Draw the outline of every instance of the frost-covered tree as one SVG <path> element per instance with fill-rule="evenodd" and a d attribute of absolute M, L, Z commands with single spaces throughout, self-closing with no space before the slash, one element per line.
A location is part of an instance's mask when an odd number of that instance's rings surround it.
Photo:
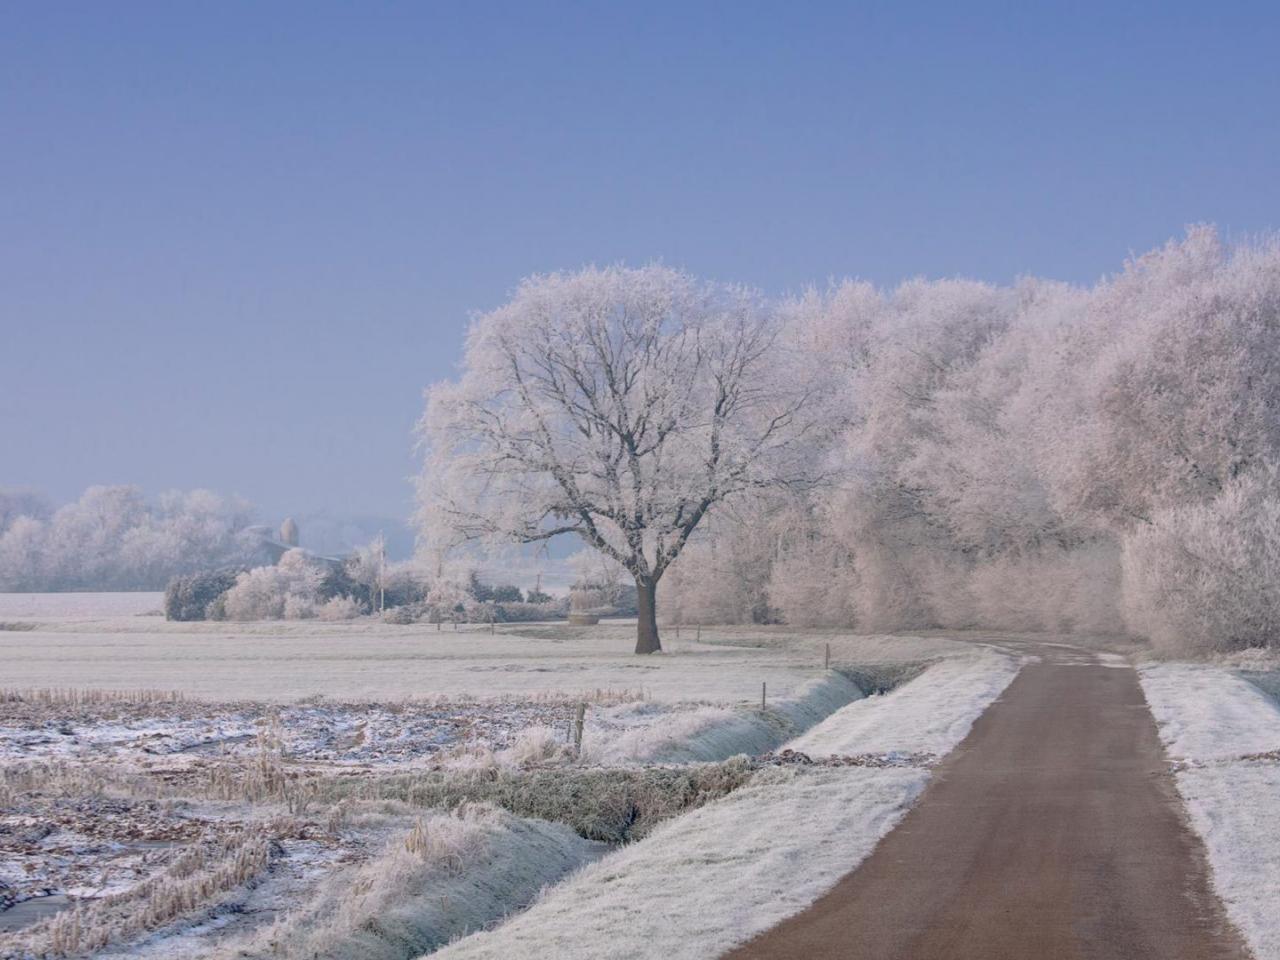
<path fill-rule="evenodd" d="M 50 561 L 48 555 L 48 524 L 31 516 L 21 515 L 12 520 L 0 536 L 0 591 L 43 590 L 48 588 Z"/>
<path fill-rule="evenodd" d="M 1219 496 L 1233 479 L 1280 462 L 1280 244 L 1274 241 L 1227 251 L 1211 228 L 1195 228 L 1182 240 L 1134 261 L 1120 276 L 1096 289 L 1073 335 L 1088 344 L 1092 361 L 1079 373 L 1087 399 L 1080 419 L 1060 425 L 1070 431 L 1050 469 L 1063 510 L 1091 516 L 1113 529 L 1131 529 L 1151 521 L 1154 511 L 1187 503 L 1205 503 Z"/>
<path fill-rule="evenodd" d="M 473 541 L 532 543 L 572 534 L 624 568 L 636 583 L 639 612 L 637 653 L 661 650 L 656 617 L 656 587 L 710 511 L 747 491 L 771 484 L 802 481 L 812 471 L 811 448 L 802 441 L 814 428 L 816 380 L 795 367 L 798 357 L 775 313 L 750 290 L 702 283 L 669 268 L 652 266 L 641 269 L 607 268 L 529 278 L 507 305 L 477 319 L 470 330 L 461 377 L 430 388 L 420 430 L 428 452 L 420 484 L 419 522 L 429 547 L 438 550 Z"/>
<path fill-rule="evenodd" d="M 37 491 L 21 488 L 0 488 L 0 534 L 4 533 L 20 516 L 45 522 L 54 511 L 48 499 Z"/>
<path fill-rule="evenodd" d="M 0 590 L 99 590 L 160 589 L 175 575 L 244 563 L 256 550 L 256 539 L 246 533 L 253 516 L 247 503 L 202 490 L 165 493 L 152 502 L 135 486 L 101 486 L 88 488 L 78 500 L 51 512 L 42 497 L 0 497 L 0 507 L 5 513 L 0 531 Z"/>

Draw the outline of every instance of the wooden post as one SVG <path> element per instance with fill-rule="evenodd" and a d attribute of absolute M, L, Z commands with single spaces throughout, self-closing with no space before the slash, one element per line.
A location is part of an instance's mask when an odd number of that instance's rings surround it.
<path fill-rule="evenodd" d="M 761 706 L 762 711 L 766 710 L 767 687 L 767 682 L 762 681 Z"/>
<path fill-rule="evenodd" d="M 830 646 L 829 642 L 825 644 L 824 669 L 830 669 Z"/>
<path fill-rule="evenodd" d="M 574 747 L 575 757 L 580 756 L 583 734 L 586 705 L 585 702 L 579 702 L 576 708 L 573 727 Z"/>
<path fill-rule="evenodd" d="M 437 621 L 437 627 L 438 633 L 442 628 L 442 621 Z"/>
<path fill-rule="evenodd" d="M 680 627 L 678 623 L 675 625 L 676 639 L 680 639 Z"/>
<path fill-rule="evenodd" d="M 700 623 L 697 627 L 696 640 L 700 642 L 701 626 Z"/>

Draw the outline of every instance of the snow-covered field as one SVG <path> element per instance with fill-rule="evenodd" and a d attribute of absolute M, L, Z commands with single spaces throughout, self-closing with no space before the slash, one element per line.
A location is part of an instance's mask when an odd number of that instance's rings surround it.
<path fill-rule="evenodd" d="M 1 686 L 8 687 L 89 687 L 115 690 L 158 689 L 210 700 L 290 701 L 318 695 L 348 701 L 381 701 L 428 697 L 466 698 L 558 693 L 573 695 L 600 690 L 642 692 L 647 699 L 670 702 L 757 703 L 764 682 L 770 698 L 786 697 L 823 672 L 825 644 L 831 644 L 832 665 L 929 660 L 964 648 L 943 638 L 863 637 L 745 627 L 701 630 L 702 642 L 667 629 L 662 656 L 634 657 L 634 626 L 625 623 L 573 628 L 560 624 L 500 625 L 494 633 L 481 626 L 437 629 L 431 625 L 399 626 L 366 619 L 351 622 L 285 621 L 246 623 L 170 623 L 159 617 L 94 613 L 99 602 L 121 603 L 132 594 L 58 594 L 35 600 L 0 593 L 0 622 L 11 629 L 0 629 Z M 134 607 L 144 612 L 153 599 L 133 600 Z"/>
<path fill-rule="evenodd" d="M 1280 916 L 1275 906 L 1280 893 L 1280 819 L 1275 814 L 1280 791 L 1280 703 L 1232 671 L 1217 666 L 1165 663 L 1143 666 L 1140 671 L 1143 688 L 1171 761 L 1175 766 L 1177 787 L 1185 802 L 1192 825 L 1205 844 L 1215 886 L 1232 920 L 1246 939 L 1257 960 L 1280 960 Z"/>
<path fill-rule="evenodd" d="M 0 593 L 0 622 L 28 619 L 72 621 L 80 619 L 97 619 L 158 614 L 162 611 L 164 594 L 157 592 L 106 592 L 102 593 Z"/>
<path fill-rule="evenodd" d="M 571 629 L 559 624 L 440 631 L 373 622 L 169 623 L 157 615 L 158 594 L 0 595 L 0 956 L 95 955 L 179 960 L 205 956 L 413 957 L 520 910 L 544 888 L 608 852 L 604 839 L 654 834 L 605 858 L 634 857 L 637 883 L 651 870 L 686 873 L 670 860 L 674 844 L 689 843 L 689 876 L 701 876 L 727 823 L 763 802 L 756 840 L 760 871 L 809 856 L 821 867 L 776 902 L 799 906 L 864 855 L 924 783 L 928 758 L 967 729 L 966 710 L 994 694 L 989 670 L 1007 670 L 1007 661 L 962 642 L 936 638 L 842 636 L 771 628 L 702 629 L 701 640 L 669 631 L 662 656 L 635 658 L 630 624 Z M 813 764 L 794 754 L 727 760 L 770 752 L 855 707 L 840 749 L 877 755 Z M 770 847 L 769 818 L 796 818 L 807 824 L 782 847 Z M 863 696 L 908 678 L 932 663 L 923 676 L 884 696 Z M 581 751 L 573 747 L 573 719 L 585 704 Z M 719 918 L 719 937 L 740 935 L 738 920 Z M 811 851 L 834 823 L 845 839 Z M 968 696 L 951 660 L 975 686 Z"/>
<path fill-rule="evenodd" d="M 285 705 L 250 702 L 217 703 L 161 700 L 103 700 L 81 704 L 50 692 L 48 701 L 37 695 L 0 705 L 0 761 L 86 761 L 122 763 L 139 770 L 162 769 L 173 771 L 221 760 L 252 758 L 259 750 L 259 737 L 270 723 L 278 726 L 284 753 L 293 764 L 323 764 L 374 768 L 439 763 L 481 748 L 496 751 L 511 748 L 525 730 L 547 727 L 565 732 L 577 703 L 562 697 L 491 701 L 451 700 L 357 703 L 314 700 Z M 597 701 L 590 705 L 589 715 L 610 711 L 610 703 Z"/>

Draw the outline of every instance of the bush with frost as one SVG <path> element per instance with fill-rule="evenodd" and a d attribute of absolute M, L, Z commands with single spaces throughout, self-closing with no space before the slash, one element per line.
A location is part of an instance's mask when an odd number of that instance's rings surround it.
<path fill-rule="evenodd" d="M 164 608 L 166 618 L 175 621 L 194 621 L 217 618 L 212 609 L 221 599 L 237 583 L 238 571 L 214 571 L 176 577 L 170 581 L 165 591 Z"/>
<path fill-rule="evenodd" d="M 324 568 L 309 558 L 303 550 L 294 549 L 286 552 L 277 565 L 255 568 L 239 575 L 234 586 L 224 596 L 222 605 L 226 618 L 232 620 L 305 619 L 315 616 L 320 600 L 320 591 L 325 575 Z"/>
<path fill-rule="evenodd" d="M 567 613 L 567 600 L 557 600 L 549 598 L 544 602 L 498 603 L 494 605 L 497 622 L 517 623 L 522 622 L 533 622 L 563 619 Z"/>
<path fill-rule="evenodd" d="M 464 584 L 448 579 L 439 579 L 431 585 L 426 597 L 427 617 L 431 622 L 462 621 L 466 620 L 466 608 L 468 603 L 475 602 Z"/>
<path fill-rule="evenodd" d="M 329 599 L 320 605 L 316 610 L 316 614 L 319 619 L 326 621 L 339 621 L 355 619 L 365 612 L 363 606 L 351 596 L 336 596 Z"/>
<path fill-rule="evenodd" d="M 1227 650 L 1280 644 L 1280 483 L 1274 470 L 1234 479 L 1212 501 L 1157 510 L 1150 521 L 1124 538 L 1123 559 L 1125 615 L 1132 629 L 1168 651 Z"/>
<path fill-rule="evenodd" d="M 333 570 L 329 575 L 326 588 L 326 596 L 349 595 L 360 601 L 370 610 L 375 610 L 384 604 L 387 609 L 423 601 L 427 594 L 428 578 L 416 561 L 391 562 L 386 559 L 384 540 L 378 538 L 370 543 L 357 549 L 346 559 L 341 567 Z"/>

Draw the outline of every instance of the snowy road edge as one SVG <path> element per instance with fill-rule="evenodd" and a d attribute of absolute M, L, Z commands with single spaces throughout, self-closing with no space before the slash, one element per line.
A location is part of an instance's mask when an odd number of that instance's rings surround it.
<path fill-rule="evenodd" d="M 645 840 L 613 853 L 553 888 L 529 910 L 492 931 L 474 934 L 432 955 L 450 960 L 555 957 L 567 960 L 659 956 L 667 960 L 705 960 L 755 936 L 815 901 L 870 854 L 877 842 L 895 826 L 924 789 L 929 773 L 920 768 L 771 771 L 729 797 L 663 825 Z M 1018 658 L 986 650 L 939 663 L 889 695 L 855 701 L 815 727 L 824 742 L 850 754 L 883 751 L 947 753 L 963 739 L 976 719 L 1012 681 L 1022 663 Z"/>

